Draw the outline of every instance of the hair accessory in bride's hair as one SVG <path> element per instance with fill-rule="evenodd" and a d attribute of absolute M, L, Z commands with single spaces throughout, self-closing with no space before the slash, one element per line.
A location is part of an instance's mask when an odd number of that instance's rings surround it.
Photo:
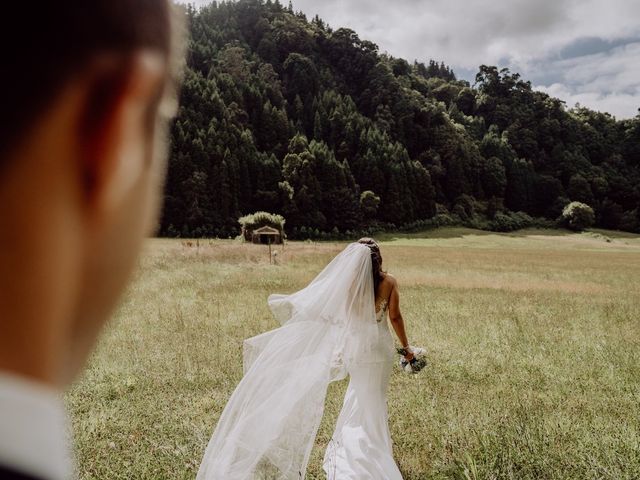
<path fill-rule="evenodd" d="M 378 287 L 382 280 L 383 275 L 382 266 L 382 258 L 379 246 L 375 240 L 369 237 L 364 237 L 360 239 L 359 238 L 358 243 L 365 245 L 370 249 L 372 262 L 374 282 L 374 296 Z"/>

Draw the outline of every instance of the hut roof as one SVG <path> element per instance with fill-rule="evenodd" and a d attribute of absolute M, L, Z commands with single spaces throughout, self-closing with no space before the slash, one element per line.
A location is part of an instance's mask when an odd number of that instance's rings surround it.
<path fill-rule="evenodd" d="M 264 226 L 252 231 L 253 234 L 268 235 L 280 235 L 280 231 L 272 227 L 268 226 Z"/>

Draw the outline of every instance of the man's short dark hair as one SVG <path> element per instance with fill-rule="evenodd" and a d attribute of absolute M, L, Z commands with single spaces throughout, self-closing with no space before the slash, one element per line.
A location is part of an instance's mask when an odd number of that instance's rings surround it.
<path fill-rule="evenodd" d="M 167 0 L 46 0 L 42 2 L 15 0 L 2 6 L 3 27 L 0 32 L 0 61 L 2 65 L 0 84 L 2 128 L 0 132 L 0 170 L 4 166 L 2 158 L 8 149 L 20 139 L 22 135 L 55 97 L 69 79 L 99 53 L 126 53 L 141 48 L 153 48 L 169 53 L 171 47 L 170 8 Z"/>

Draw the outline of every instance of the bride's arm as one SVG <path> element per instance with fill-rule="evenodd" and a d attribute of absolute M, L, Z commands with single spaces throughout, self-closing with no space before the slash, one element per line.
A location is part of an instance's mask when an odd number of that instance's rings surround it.
<path fill-rule="evenodd" d="M 389 317 L 394 330 L 403 348 L 407 349 L 409 353 L 404 357 L 408 360 L 413 359 L 413 354 L 409 350 L 409 344 L 405 329 L 405 327 L 399 304 L 399 292 L 397 282 L 395 278 L 391 277 L 392 282 L 392 289 L 389 301 Z"/>

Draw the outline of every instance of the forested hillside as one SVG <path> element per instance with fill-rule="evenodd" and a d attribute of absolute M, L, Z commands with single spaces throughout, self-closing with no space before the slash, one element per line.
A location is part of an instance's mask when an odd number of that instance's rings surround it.
<path fill-rule="evenodd" d="M 276 1 L 242 0 L 234 3 L 214 3 L 200 10 L 186 7 L 191 38 L 179 114 L 172 127 L 170 161 L 161 234 L 189 236 L 237 236 L 239 216 L 259 210 L 282 214 L 286 219 L 286 232 L 291 238 L 319 237 L 376 228 L 413 227 L 457 223 L 502 230 L 554 221 L 571 199 L 586 203 L 595 209 L 597 226 L 640 232 L 640 115 L 631 120 L 616 121 L 612 116 L 580 107 L 568 109 L 563 102 L 535 90 L 516 73 L 481 65 L 474 86 L 458 79 L 442 62 L 412 63 L 380 53 L 378 46 L 346 28 L 332 29 L 317 17 L 311 20 Z"/>

